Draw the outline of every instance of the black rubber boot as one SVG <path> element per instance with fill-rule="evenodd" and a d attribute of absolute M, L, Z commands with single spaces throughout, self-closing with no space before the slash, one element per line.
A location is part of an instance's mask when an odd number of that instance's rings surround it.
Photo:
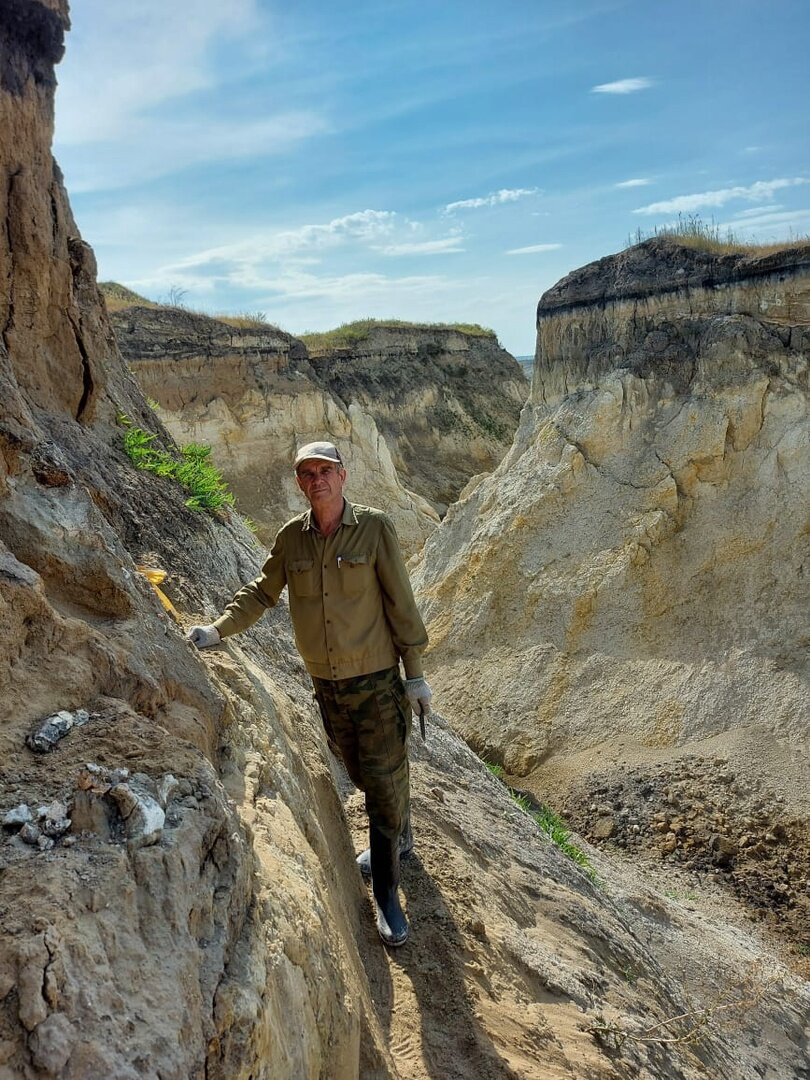
<path fill-rule="evenodd" d="M 397 840 L 390 840 L 372 825 L 370 829 L 370 854 L 372 873 L 372 889 L 375 906 L 377 928 L 381 938 L 386 945 L 394 947 L 402 945 L 407 939 L 409 930 L 407 921 L 401 906 L 398 893 L 399 879 L 399 853 Z"/>
<path fill-rule="evenodd" d="M 400 859 L 407 858 L 412 852 L 414 844 L 410 820 L 410 812 L 408 812 L 405 819 L 405 823 L 399 839 L 399 851 Z M 370 848 L 367 848 L 356 857 L 356 862 L 364 878 L 370 879 L 372 875 Z"/>

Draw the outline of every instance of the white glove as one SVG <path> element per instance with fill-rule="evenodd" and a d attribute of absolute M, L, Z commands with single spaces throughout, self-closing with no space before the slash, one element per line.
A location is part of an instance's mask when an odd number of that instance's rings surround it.
<path fill-rule="evenodd" d="M 220 644 L 221 638 L 218 629 L 213 625 L 203 626 L 199 625 L 192 626 L 187 636 L 188 640 L 199 649 L 211 647 Z"/>
<path fill-rule="evenodd" d="M 430 713 L 430 704 L 432 700 L 432 691 L 428 683 L 423 677 L 404 680 L 405 690 L 413 711 L 418 716 Z"/>

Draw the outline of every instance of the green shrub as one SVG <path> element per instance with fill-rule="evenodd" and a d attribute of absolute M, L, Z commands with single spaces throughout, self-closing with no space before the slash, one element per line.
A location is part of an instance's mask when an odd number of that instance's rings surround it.
<path fill-rule="evenodd" d="M 211 447 L 193 443 L 180 447 L 181 461 L 177 459 L 162 449 L 154 445 L 157 436 L 137 427 L 131 427 L 131 421 L 124 433 L 123 440 L 124 450 L 136 468 L 176 480 L 189 495 L 184 504 L 194 510 L 218 510 L 235 505 L 234 496 L 228 489 L 219 471 L 210 461 Z"/>

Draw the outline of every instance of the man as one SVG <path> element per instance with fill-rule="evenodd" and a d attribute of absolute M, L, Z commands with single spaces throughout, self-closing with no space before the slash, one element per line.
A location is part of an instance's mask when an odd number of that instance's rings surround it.
<path fill-rule="evenodd" d="M 423 675 L 421 655 L 428 638 L 416 607 L 393 523 L 382 511 L 350 503 L 342 496 L 347 474 L 337 448 L 330 442 L 313 442 L 299 449 L 294 462 L 297 483 L 311 507 L 282 527 L 259 577 L 241 589 L 213 625 L 191 627 L 190 640 L 200 648 L 218 644 L 221 638 L 243 631 L 276 603 L 284 586 L 288 585 L 290 612 L 298 648 L 311 675 L 329 744 L 339 752 L 354 783 L 365 793 L 371 847 L 357 859 L 362 871 L 371 875 L 378 931 L 386 945 L 402 945 L 408 936 L 408 925 L 398 896 L 400 855 L 410 852 L 408 739 L 412 710 L 419 715 L 429 710 L 432 692 Z M 401 659 L 406 677 L 404 685 L 398 670 Z"/>

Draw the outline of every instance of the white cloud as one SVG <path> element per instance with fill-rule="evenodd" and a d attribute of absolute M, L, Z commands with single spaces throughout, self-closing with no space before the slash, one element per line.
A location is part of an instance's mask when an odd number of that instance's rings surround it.
<path fill-rule="evenodd" d="M 395 230 L 398 216 L 395 212 L 366 209 L 320 224 L 312 224 L 278 232 L 251 234 L 249 238 L 233 243 L 201 251 L 182 260 L 165 269 L 181 271 L 227 264 L 244 267 L 332 248 L 351 242 L 368 243 L 389 235 Z"/>
<path fill-rule="evenodd" d="M 731 220 L 720 225 L 719 230 L 729 229 L 736 234 L 750 232 L 759 236 L 765 236 L 777 239 L 782 238 L 787 243 L 791 234 L 805 235 L 810 227 L 810 209 L 798 209 L 790 211 L 778 211 L 769 207 L 762 207 L 759 216 L 737 216 Z"/>
<path fill-rule="evenodd" d="M 451 202 L 444 207 L 444 213 L 451 213 L 457 210 L 482 208 L 494 206 L 517 201 L 525 197 L 539 194 L 539 188 L 530 189 L 503 189 L 485 196 Z"/>
<path fill-rule="evenodd" d="M 272 294 L 266 299 L 269 307 L 274 296 L 299 299 L 354 299 L 362 296 L 364 304 L 390 295 L 396 292 L 421 293 L 437 288 L 443 281 L 443 277 L 432 275 L 413 275 L 395 278 L 380 273 L 362 272 L 340 275 L 316 275 L 292 272 L 283 274 L 264 285 Z"/>
<path fill-rule="evenodd" d="M 508 250 L 504 253 L 510 255 L 524 255 L 551 251 L 560 249 L 563 245 L 559 243 L 542 243 Z"/>
<path fill-rule="evenodd" d="M 404 242 L 388 245 L 380 248 L 381 253 L 387 256 L 432 255 L 459 253 L 465 250 L 461 245 L 464 241 L 460 235 L 433 240 Z"/>
<path fill-rule="evenodd" d="M 209 54 L 214 44 L 255 34 L 261 18 L 257 0 L 232 0 L 227 6 L 216 0 L 139 0 L 138 5 L 111 3 L 107 0 L 85 0 L 72 11 L 73 29 L 66 57 L 60 69 L 56 111 L 56 133 L 58 145 L 81 145 L 126 136 L 125 126 L 163 102 L 209 88 L 217 84 Z"/>
<path fill-rule="evenodd" d="M 133 119 L 118 139 L 111 139 L 94 147 L 91 155 L 86 149 L 70 148 L 59 154 L 71 193 L 82 194 L 128 187 L 190 168 L 217 162 L 225 162 L 281 154 L 298 142 L 323 132 L 327 127 L 318 115 L 305 111 L 293 111 L 259 119 L 205 120 L 175 121 L 167 115 L 153 121 Z"/>
<path fill-rule="evenodd" d="M 754 216 L 761 216 L 766 213 L 771 213 L 783 209 L 783 204 L 771 204 L 767 206 L 759 206 L 735 212 L 735 218 L 746 218 Z"/>
<path fill-rule="evenodd" d="M 654 81 L 646 77 L 637 77 L 633 78 L 627 78 L 609 83 L 601 84 L 592 87 L 591 92 L 596 93 L 618 95 L 625 95 L 640 91 L 649 88 L 654 85 Z"/>
<path fill-rule="evenodd" d="M 650 185 L 652 181 L 646 178 L 632 178 L 625 181 L 616 183 L 614 188 L 623 189 L 636 188 Z"/>
<path fill-rule="evenodd" d="M 287 296 L 309 296 L 334 295 L 352 287 L 376 287 L 374 282 L 394 280 L 362 268 L 359 273 L 335 273 L 335 268 L 344 269 L 347 259 L 359 259 L 366 263 L 378 257 L 429 256 L 464 252 L 461 230 L 432 239 L 425 225 L 388 210 L 365 209 L 329 221 L 276 232 L 251 232 L 238 240 L 192 253 L 164 265 L 133 283 L 133 287 L 160 291 L 175 286 L 208 294 L 220 290 L 271 291 Z M 395 279 L 405 289 L 420 286 L 433 278 L 418 276 Z"/>
<path fill-rule="evenodd" d="M 748 186 L 737 186 L 694 194 L 678 196 L 671 199 L 650 204 L 633 210 L 637 214 L 666 214 L 676 212 L 692 212 L 705 208 L 720 207 L 735 199 L 742 199 L 753 202 L 769 200 L 775 191 L 792 186 L 808 183 L 806 178 L 793 178 L 768 181 L 760 181 Z"/>

